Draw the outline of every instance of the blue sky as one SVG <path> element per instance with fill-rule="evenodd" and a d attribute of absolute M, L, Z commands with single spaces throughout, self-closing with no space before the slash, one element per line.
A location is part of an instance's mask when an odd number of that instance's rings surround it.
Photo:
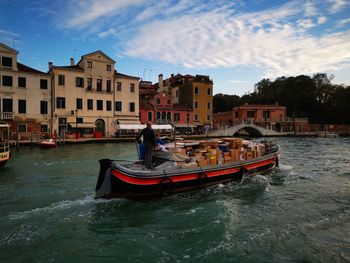
<path fill-rule="evenodd" d="M 68 65 L 70 57 L 74 57 L 76 62 L 83 55 L 100 49 L 116 61 L 116 67 L 119 72 L 136 76 L 155 82 L 161 72 L 166 79 L 172 73 L 209 75 L 214 80 L 214 94 L 219 93 L 242 95 L 254 91 L 254 84 L 265 78 L 274 79 L 281 76 L 312 75 L 319 72 L 324 72 L 335 76 L 333 83 L 350 85 L 350 0 L 297 0 L 291 1 L 273 0 L 172 0 L 166 1 L 147 0 L 0 0 L 0 41 L 19 51 L 19 62 L 47 72 L 47 62 L 51 61 L 56 65 Z"/>

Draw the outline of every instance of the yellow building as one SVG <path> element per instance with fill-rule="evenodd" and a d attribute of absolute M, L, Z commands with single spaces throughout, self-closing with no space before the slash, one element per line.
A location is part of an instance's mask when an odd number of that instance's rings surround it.
<path fill-rule="evenodd" d="M 193 76 L 189 75 L 182 76 L 178 74 L 172 77 L 175 79 L 171 82 L 171 88 L 173 96 L 178 99 L 179 104 L 187 105 L 191 106 L 193 110 L 194 120 L 194 124 L 198 127 L 204 127 L 208 126 L 212 127 L 213 101 L 213 82 L 208 76 L 200 75 Z"/>
<path fill-rule="evenodd" d="M 138 83 L 139 78 L 117 73 L 115 70 L 115 61 L 101 51 L 98 51 L 82 56 L 80 61 L 76 65 L 72 58 L 69 66 L 55 66 L 49 62 L 49 70 L 53 77 L 53 126 L 55 131 L 61 133 L 71 133 L 76 131 L 84 137 L 99 136 L 113 136 L 117 130 L 118 119 L 128 119 L 138 121 L 138 109 L 139 105 L 138 94 L 139 90 Z"/>
<path fill-rule="evenodd" d="M 17 59 L 18 52 L 4 44 L 0 43 L 0 119 L 9 123 L 11 126 L 11 132 L 20 132 L 23 137 L 29 135 L 25 133 L 36 132 L 50 132 L 51 95 L 51 75 L 32 68 L 18 62 Z"/>

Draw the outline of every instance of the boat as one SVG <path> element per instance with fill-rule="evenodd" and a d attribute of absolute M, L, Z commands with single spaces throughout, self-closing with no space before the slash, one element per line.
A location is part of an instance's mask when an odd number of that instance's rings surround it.
<path fill-rule="evenodd" d="M 262 174 L 271 170 L 279 164 L 279 156 L 280 150 L 277 145 L 267 141 L 258 143 L 249 142 L 239 139 L 236 142 L 229 139 L 223 145 L 218 142 L 201 142 L 196 146 L 193 142 L 189 142 L 190 147 L 183 141 L 181 147 L 175 146 L 173 151 L 155 151 L 153 157 L 154 169 L 146 169 L 141 161 L 137 160 L 132 162 L 104 159 L 99 160 L 100 164 L 100 169 L 95 191 L 95 198 L 116 198 L 138 199 L 165 195 L 188 191 L 221 183 L 229 182 L 235 180 L 241 180 L 243 176 L 252 176 L 258 173 Z"/>
<path fill-rule="evenodd" d="M 317 131 L 316 134 L 317 137 L 330 138 L 338 138 L 339 136 L 338 134 L 334 132 L 324 131 Z"/>
<path fill-rule="evenodd" d="M 10 158 L 11 157 L 9 140 L 10 126 L 6 123 L 0 123 L 0 163 L 0 167 L 4 166 Z"/>
<path fill-rule="evenodd" d="M 40 142 L 40 147 L 46 149 L 51 148 L 55 148 L 57 146 L 55 141 L 52 139 L 48 139 L 50 140 L 44 140 Z"/>

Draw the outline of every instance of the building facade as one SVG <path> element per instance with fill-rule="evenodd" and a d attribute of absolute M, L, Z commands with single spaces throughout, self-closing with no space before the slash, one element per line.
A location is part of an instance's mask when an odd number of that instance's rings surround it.
<path fill-rule="evenodd" d="M 17 59 L 18 52 L 15 50 L 1 43 L 0 44 L 0 119 L 7 122 L 11 125 L 11 133 L 20 133 L 24 136 L 28 136 L 28 133 L 35 132 L 49 132 L 53 129 L 50 124 L 51 114 L 51 76 L 48 74 L 35 69 L 18 62 Z"/>
<path fill-rule="evenodd" d="M 55 66 L 49 62 L 49 71 L 52 76 L 53 90 L 52 102 L 53 108 L 52 121 L 54 130 L 58 133 L 76 133 L 85 137 L 105 137 L 114 136 L 119 124 L 123 122 L 138 122 L 139 102 L 139 78 L 119 73 L 115 70 L 115 61 L 101 51 L 97 51 L 82 56 L 80 61 L 76 64 L 72 58 L 69 66 Z"/>

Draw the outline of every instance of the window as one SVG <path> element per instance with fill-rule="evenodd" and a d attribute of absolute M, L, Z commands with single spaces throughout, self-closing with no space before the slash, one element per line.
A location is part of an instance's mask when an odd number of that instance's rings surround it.
<path fill-rule="evenodd" d="M 92 88 L 92 78 L 87 78 L 87 90 L 90 90 L 91 92 Z"/>
<path fill-rule="evenodd" d="M 247 111 L 247 118 L 254 118 L 255 114 L 255 112 L 253 111 Z"/>
<path fill-rule="evenodd" d="M 63 86 L 65 85 L 65 76 L 63 75 L 58 75 L 58 85 Z"/>
<path fill-rule="evenodd" d="M 46 101 L 40 101 L 40 114 L 48 114 L 48 102 Z"/>
<path fill-rule="evenodd" d="M 76 77 L 76 87 L 84 87 L 84 78 L 80 77 Z"/>
<path fill-rule="evenodd" d="M 178 113 L 174 113 L 174 121 L 180 121 L 180 114 Z"/>
<path fill-rule="evenodd" d="M 26 100 L 18 100 L 18 113 L 26 113 Z"/>
<path fill-rule="evenodd" d="M 26 78 L 24 77 L 18 77 L 18 87 L 25 88 L 26 86 Z"/>
<path fill-rule="evenodd" d="M 171 103 L 170 99 L 167 100 L 167 105 L 170 105 Z"/>
<path fill-rule="evenodd" d="M 115 104 L 115 111 L 122 111 L 122 102 L 120 101 L 116 101 Z"/>
<path fill-rule="evenodd" d="M 65 97 L 57 97 L 56 100 L 56 107 L 59 108 L 65 109 Z"/>
<path fill-rule="evenodd" d="M 156 104 L 159 104 L 157 105 L 161 104 L 161 102 L 160 98 L 157 98 L 156 100 Z"/>
<path fill-rule="evenodd" d="M 47 89 L 48 87 L 48 80 L 44 79 L 40 79 L 40 89 Z"/>
<path fill-rule="evenodd" d="M 106 67 L 107 71 L 111 71 L 112 67 L 110 64 L 107 64 Z"/>
<path fill-rule="evenodd" d="M 211 95 L 211 89 L 209 87 L 207 90 L 207 95 Z"/>
<path fill-rule="evenodd" d="M 117 91 L 121 91 L 122 89 L 122 83 L 121 82 L 117 82 Z"/>
<path fill-rule="evenodd" d="M 211 115 L 207 115 L 207 120 L 210 121 L 211 119 Z"/>
<path fill-rule="evenodd" d="M 170 120 L 171 120 L 171 113 L 169 112 L 167 112 L 167 119 Z"/>
<path fill-rule="evenodd" d="M 263 117 L 265 121 L 269 119 L 270 117 L 270 111 L 263 111 Z"/>
<path fill-rule="evenodd" d="M 166 112 L 162 112 L 162 119 L 165 120 L 166 118 Z"/>
<path fill-rule="evenodd" d="M 210 109 L 211 107 L 211 103 L 209 101 L 207 104 L 207 109 L 211 110 Z"/>
<path fill-rule="evenodd" d="M 76 123 L 83 123 L 84 122 L 82 117 L 77 117 L 76 119 Z"/>
<path fill-rule="evenodd" d="M 46 124 L 42 124 L 40 127 L 40 131 L 43 132 L 48 132 L 48 125 Z"/>
<path fill-rule="evenodd" d="M 152 112 L 148 112 L 148 121 L 152 121 L 153 119 L 153 113 Z"/>
<path fill-rule="evenodd" d="M 67 118 L 58 118 L 59 128 L 59 132 L 66 131 L 67 127 Z"/>
<path fill-rule="evenodd" d="M 2 78 L 2 85 L 5 86 L 11 86 L 12 88 L 13 84 L 13 80 L 12 76 L 7 76 L 3 75 Z"/>
<path fill-rule="evenodd" d="M 3 55 L 2 60 L 2 66 L 5 67 L 12 67 L 12 58 L 10 57 L 4 57 Z"/>
<path fill-rule="evenodd" d="M 156 113 L 156 117 L 158 121 L 161 117 L 161 115 L 159 111 Z"/>
<path fill-rule="evenodd" d="M 186 114 L 186 120 L 188 124 L 190 121 L 190 114 Z"/>
<path fill-rule="evenodd" d="M 135 112 L 135 103 L 134 102 L 130 102 L 130 112 Z"/>
<path fill-rule="evenodd" d="M 92 62 L 91 61 L 87 61 L 87 66 L 88 68 L 92 68 Z"/>
<path fill-rule="evenodd" d="M 111 92 L 111 81 L 109 78 L 106 82 L 106 90 L 107 92 Z"/>
<path fill-rule="evenodd" d="M 199 120 L 199 116 L 197 115 L 195 115 L 195 121 L 198 121 Z"/>
<path fill-rule="evenodd" d="M 76 101 L 76 109 L 83 109 L 83 103 L 82 98 L 77 98 Z"/>
<path fill-rule="evenodd" d="M 198 87 L 195 87 L 194 92 L 197 96 L 199 93 L 199 91 Z"/>
<path fill-rule="evenodd" d="M 89 110 L 93 110 L 93 100 L 91 99 L 87 99 L 87 109 Z"/>
<path fill-rule="evenodd" d="M 18 132 L 27 132 L 27 125 L 25 124 L 18 124 L 17 129 Z"/>
<path fill-rule="evenodd" d="M 133 93 L 134 93 L 135 88 L 135 84 L 131 83 L 130 86 L 130 92 Z"/>
<path fill-rule="evenodd" d="M 101 92 L 102 90 L 102 79 L 97 79 L 97 83 L 96 90 L 97 91 Z"/>
<path fill-rule="evenodd" d="M 199 104 L 198 101 L 195 101 L 195 103 L 194 108 L 197 109 L 199 108 Z"/>
<path fill-rule="evenodd" d="M 235 118 L 238 118 L 239 116 L 238 111 L 236 111 L 235 114 Z"/>
<path fill-rule="evenodd" d="M 110 101 L 106 101 L 106 109 L 107 111 L 111 111 L 112 109 L 112 102 Z"/>
<path fill-rule="evenodd" d="M 103 110 L 103 100 L 97 100 L 97 110 Z"/>
<path fill-rule="evenodd" d="M 3 112 L 13 112 L 13 101 L 12 99 L 8 99 L 4 98 L 3 101 Z"/>

